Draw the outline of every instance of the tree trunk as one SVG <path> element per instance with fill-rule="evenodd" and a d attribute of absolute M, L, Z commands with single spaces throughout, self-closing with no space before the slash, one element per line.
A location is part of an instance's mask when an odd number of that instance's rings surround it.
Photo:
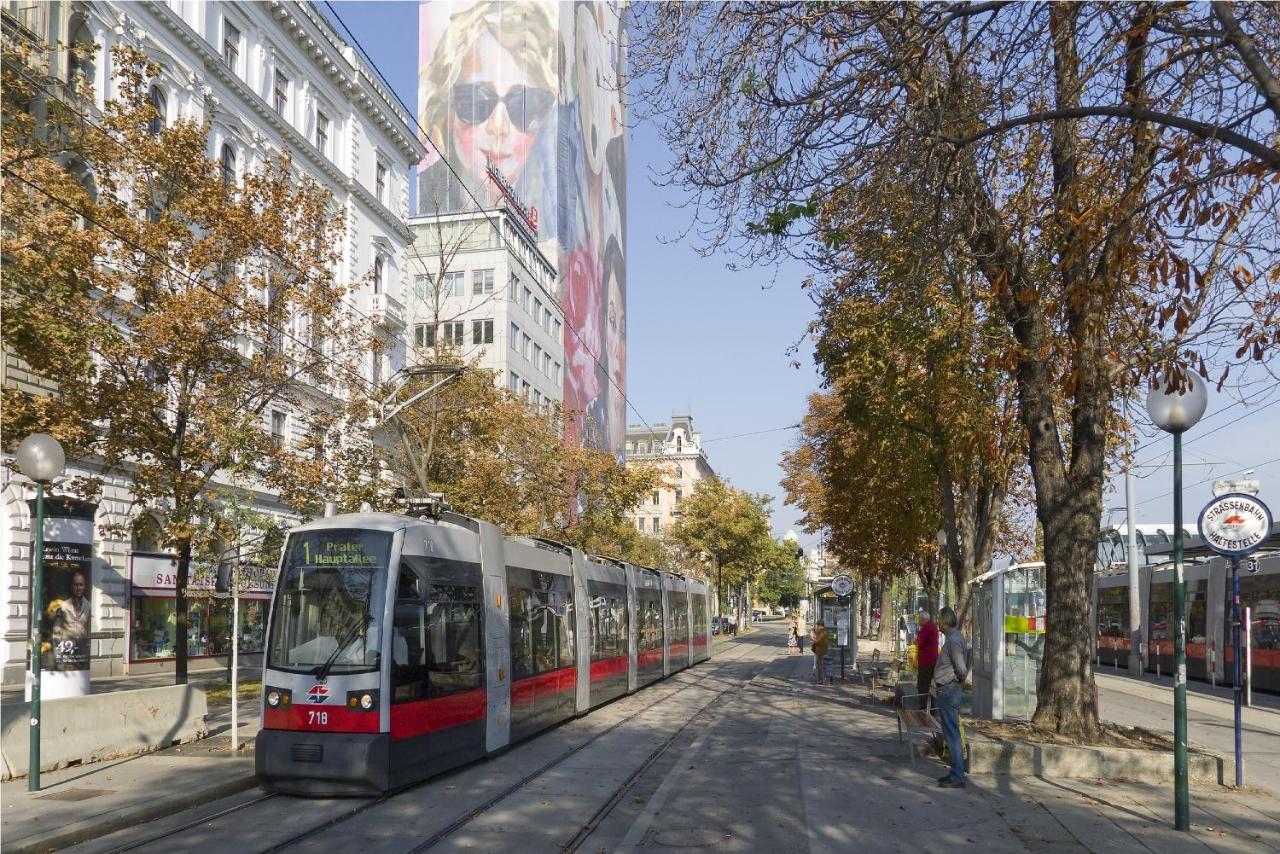
<path fill-rule="evenodd" d="M 864 637 L 870 637 L 871 632 L 870 623 L 870 618 L 871 608 L 870 604 L 871 592 L 871 586 L 869 580 L 865 579 L 860 579 L 860 602 L 859 613 L 860 621 L 859 634 Z"/>
<path fill-rule="evenodd" d="M 187 595 L 192 549 L 191 540 L 187 538 L 179 542 L 179 550 L 175 586 L 175 685 L 186 685 L 188 680 L 188 638 L 189 612 Z"/>
<path fill-rule="evenodd" d="M 880 612 L 881 616 L 878 634 L 878 641 L 892 641 L 896 633 L 896 625 L 893 613 L 892 589 L 887 580 L 881 579 L 879 583 L 880 587 Z"/>

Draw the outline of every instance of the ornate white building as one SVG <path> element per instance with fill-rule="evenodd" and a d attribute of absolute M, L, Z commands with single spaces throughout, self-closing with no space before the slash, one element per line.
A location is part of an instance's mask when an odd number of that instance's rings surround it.
<path fill-rule="evenodd" d="M 669 424 L 657 423 L 650 428 L 629 424 L 625 439 L 625 457 L 628 465 L 644 462 L 657 463 L 665 473 L 668 481 L 667 485 L 656 490 L 633 511 L 628 514 L 639 530 L 651 535 L 660 533 L 668 528 L 679 513 L 682 500 L 691 495 L 699 480 L 717 477 L 701 445 L 701 436 L 693 430 L 691 414 L 675 414 Z"/>
<path fill-rule="evenodd" d="M 296 168 L 327 187 L 344 215 L 346 232 L 336 277 L 354 286 L 346 298 L 353 310 L 367 316 L 389 343 L 382 353 L 368 355 L 363 371 L 370 380 L 383 380 L 404 364 L 405 301 L 410 283 L 406 251 L 414 236 L 407 223 L 409 169 L 426 155 L 409 117 L 371 69 L 312 4 L 277 0 L 251 3 L 179 0 L 164 2 L 53 2 L 6 0 L 2 7 L 5 36 L 96 46 L 93 61 L 73 61 L 65 51 L 51 51 L 50 62 L 60 75 L 81 74 L 93 83 L 95 110 L 115 91 L 111 46 L 124 42 L 139 48 L 161 68 L 152 99 L 168 123 L 184 117 L 210 123 L 208 154 L 236 176 L 260 167 L 271 152 L 288 151 Z M 127 478 L 113 476 L 106 481 L 94 521 L 91 671 L 96 676 L 171 668 L 172 579 L 145 525 L 134 538 L 103 534 L 103 526 L 129 527 L 135 523 Z M 10 685 L 22 680 L 28 635 L 31 520 L 26 502 L 34 491 L 26 479 L 3 467 L 0 471 L 0 552 L 4 559 L 3 682 Z M 225 599 L 192 604 L 191 669 L 216 665 L 228 609 Z M 308 435 L 307 413 L 279 406 L 264 412 L 265 426 L 283 442 L 299 442 Z M 251 646 L 260 639 L 265 619 L 265 589 L 253 600 L 242 602 L 242 641 Z M 0 379 L 5 384 L 43 384 L 6 353 Z M 285 523 L 292 517 L 266 492 L 253 495 L 257 508 Z M 69 460 L 67 476 L 100 474 L 84 462 Z M 193 588 L 209 582 L 197 574 Z"/>

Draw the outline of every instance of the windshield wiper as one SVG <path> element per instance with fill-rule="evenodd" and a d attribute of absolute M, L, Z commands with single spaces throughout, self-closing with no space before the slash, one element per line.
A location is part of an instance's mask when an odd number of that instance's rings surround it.
<path fill-rule="evenodd" d="M 324 681 L 341 653 L 350 643 L 354 641 L 360 631 L 367 627 L 372 620 L 372 615 L 365 614 L 362 619 L 355 620 L 337 644 L 334 651 L 322 665 L 315 669 L 314 674 L 317 681 Z"/>

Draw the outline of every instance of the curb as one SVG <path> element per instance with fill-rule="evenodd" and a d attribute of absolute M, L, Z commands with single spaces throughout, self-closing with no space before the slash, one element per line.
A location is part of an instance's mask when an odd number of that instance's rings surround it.
<path fill-rule="evenodd" d="M 1154 783 L 1171 782 L 1174 778 L 1174 756 L 1168 752 L 1112 747 L 1051 745 L 998 740 L 969 734 L 970 773 L 979 774 L 1120 780 Z M 1188 756 L 1188 771 L 1191 779 L 1225 785 L 1229 764 L 1221 757 L 1213 754 L 1196 752 Z"/>
<path fill-rule="evenodd" d="M 32 854 L 57 850 L 90 840 L 136 825 L 159 819 L 180 811 L 191 808 L 250 789 L 257 785 L 256 772 L 251 771 L 214 785 L 148 801 L 133 809 L 125 807 L 15 841 L 6 841 L 4 848 L 6 854 Z"/>

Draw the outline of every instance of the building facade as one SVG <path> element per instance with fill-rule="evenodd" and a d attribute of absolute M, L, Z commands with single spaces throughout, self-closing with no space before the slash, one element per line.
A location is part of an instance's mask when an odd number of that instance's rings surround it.
<path fill-rule="evenodd" d="M 557 3 L 546 0 L 424 0 L 419 13 L 419 121 L 434 148 L 418 169 L 417 212 L 425 216 L 482 210 L 504 203 L 519 215 L 545 255 L 560 273 L 564 355 L 561 400 L 572 414 L 567 439 L 622 453 L 626 403 L 626 29 L 622 2 Z"/>
<path fill-rule="evenodd" d="M 518 213 L 505 205 L 491 210 L 414 217 L 410 220 L 416 239 L 408 257 L 413 286 L 408 299 L 407 347 L 409 364 L 429 363 L 443 348 L 480 368 L 496 372 L 496 382 L 534 406 L 562 401 L 564 362 L 564 320 L 558 296 L 558 275 Z"/>
<path fill-rule="evenodd" d="M 409 169 L 426 154 L 404 111 L 356 52 L 310 4 L 281 0 L 253 3 L 170 0 L 166 2 L 16 2 L 3 4 L 5 36 L 96 46 L 93 60 L 70 63 L 64 51 L 52 51 L 51 64 L 61 76 L 81 74 L 93 85 L 93 103 L 82 105 L 88 115 L 100 111 L 118 83 L 110 49 L 120 42 L 136 47 L 161 68 L 151 98 L 166 123 L 188 118 L 209 123 L 208 156 L 236 179 L 259 168 L 275 152 L 288 152 L 296 169 L 329 189 L 346 222 L 336 278 L 352 285 L 346 299 L 351 311 L 367 318 L 387 344 L 367 354 L 362 373 L 371 381 L 383 380 L 404 364 L 405 299 L 408 292 L 407 251 L 413 236 L 407 222 Z M 135 510 L 128 476 L 102 473 L 90 461 L 68 460 L 67 475 L 104 478 L 92 529 L 91 672 L 96 676 L 172 669 L 174 590 L 172 557 L 163 551 L 156 529 Z M 0 470 L 0 551 L 4 561 L 3 682 L 21 683 L 29 631 L 32 484 L 6 467 Z M 193 566 L 190 643 L 192 669 L 216 665 L 226 650 L 229 603 L 199 594 L 213 586 L 213 568 Z M 267 566 L 254 573 L 241 607 L 242 649 L 260 650 L 271 581 Z M 263 426 L 280 443 L 302 443 L 309 435 L 308 413 L 280 405 L 266 409 Z M 297 518 L 265 489 L 246 496 L 253 509 L 285 526 Z M 6 352 L 2 382 L 39 388 L 49 385 Z M 323 391 L 308 398 L 323 402 Z"/>
<path fill-rule="evenodd" d="M 627 515 L 640 531 L 650 535 L 657 535 L 668 529 L 680 512 L 681 501 L 692 494 L 698 482 L 716 475 L 702 447 L 700 434 L 694 431 L 692 415 L 678 414 L 672 417 L 670 424 L 655 424 L 650 427 L 631 425 L 627 429 L 624 450 L 627 465 L 649 464 L 658 466 L 668 482 L 652 492 L 650 496 Z"/>

